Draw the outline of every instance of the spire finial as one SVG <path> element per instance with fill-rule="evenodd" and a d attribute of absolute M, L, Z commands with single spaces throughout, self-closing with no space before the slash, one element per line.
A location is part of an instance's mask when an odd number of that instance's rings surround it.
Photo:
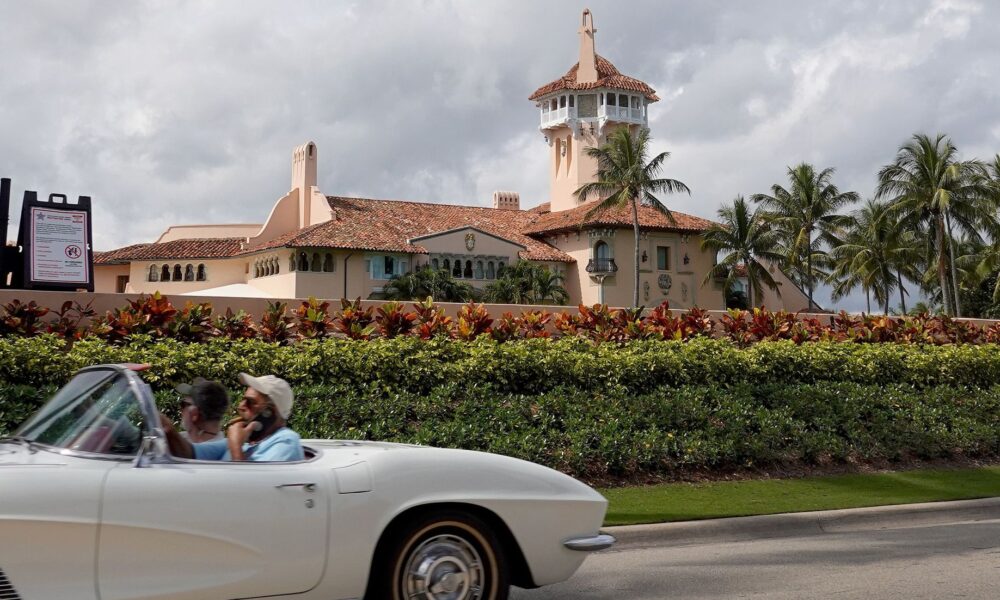
<path fill-rule="evenodd" d="M 577 83 L 583 83 L 592 82 L 597 80 L 595 43 L 594 36 L 596 29 L 593 24 L 593 16 L 589 9 L 584 9 L 581 20 L 581 27 L 578 32 L 580 36 L 580 47 L 579 64 L 577 72 Z"/>

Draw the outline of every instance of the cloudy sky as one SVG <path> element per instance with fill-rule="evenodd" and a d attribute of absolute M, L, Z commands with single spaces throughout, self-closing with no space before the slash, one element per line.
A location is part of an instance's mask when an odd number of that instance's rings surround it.
<path fill-rule="evenodd" d="M 328 194 L 486 205 L 494 189 L 517 190 L 525 207 L 547 201 L 546 149 L 529 93 L 562 74 L 577 60 L 579 13 L 587 5 L 595 14 L 597 49 L 623 72 L 649 82 L 663 99 L 649 112 L 656 149 L 672 151 L 666 174 L 690 185 L 692 196 L 664 198 L 675 209 L 712 219 L 719 204 L 784 183 L 786 166 L 803 161 L 837 169 L 837 185 L 871 195 L 876 171 L 913 132 L 947 132 L 965 157 L 991 157 L 1000 147 L 1000 2 L 963 0 L 717 1 L 385 1 L 179 2 L 0 1 L 0 176 L 12 177 L 17 206 L 23 189 L 94 197 L 96 249 L 152 240 L 169 224 L 208 222 L 260 222 L 289 185 L 291 148 L 309 139 L 319 146 L 321 189 Z M 841 307 L 859 309 L 864 299 L 853 298 Z"/>

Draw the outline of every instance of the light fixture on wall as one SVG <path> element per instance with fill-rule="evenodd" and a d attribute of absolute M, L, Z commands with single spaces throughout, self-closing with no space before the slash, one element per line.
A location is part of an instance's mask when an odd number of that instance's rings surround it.
<path fill-rule="evenodd" d="M 688 265 L 690 263 L 690 259 L 687 253 L 685 253 L 683 257 L 683 263 L 684 265 Z"/>
<path fill-rule="evenodd" d="M 648 258 L 646 251 L 645 250 L 643 252 L 642 251 L 641 260 L 643 263 L 647 262 Z"/>

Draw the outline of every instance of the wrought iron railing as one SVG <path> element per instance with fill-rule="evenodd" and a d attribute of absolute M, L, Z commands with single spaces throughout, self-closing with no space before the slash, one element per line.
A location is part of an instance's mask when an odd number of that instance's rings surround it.
<path fill-rule="evenodd" d="M 618 269 L 614 259 L 590 259 L 586 268 L 586 272 L 600 274 L 613 273 L 617 271 Z"/>

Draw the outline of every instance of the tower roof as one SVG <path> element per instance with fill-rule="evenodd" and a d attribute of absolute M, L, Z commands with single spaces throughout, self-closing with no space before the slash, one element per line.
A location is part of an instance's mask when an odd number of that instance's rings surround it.
<path fill-rule="evenodd" d="M 643 94 L 651 103 L 659 100 L 654 89 L 644 82 L 640 80 L 621 74 L 613 64 L 604 57 L 597 55 L 596 60 L 597 77 L 596 81 L 584 82 L 577 82 L 577 72 L 579 68 L 579 62 L 574 65 L 565 75 L 539 88 L 528 99 L 535 100 L 552 93 L 564 90 L 585 90 L 601 88 L 610 88 L 629 91 Z"/>

